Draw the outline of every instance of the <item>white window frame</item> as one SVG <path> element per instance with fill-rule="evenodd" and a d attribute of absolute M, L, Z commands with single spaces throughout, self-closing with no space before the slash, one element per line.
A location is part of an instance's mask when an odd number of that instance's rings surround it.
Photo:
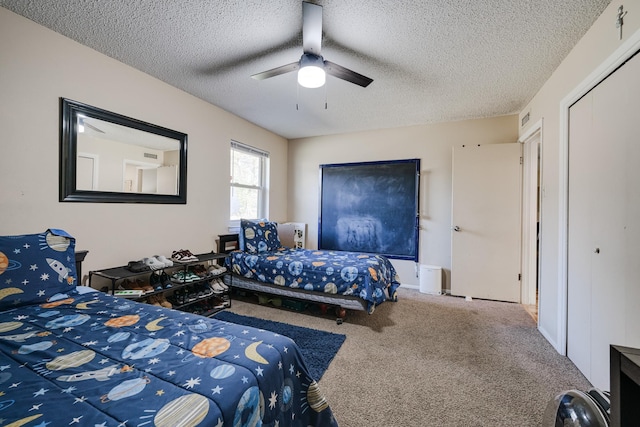
<path fill-rule="evenodd" d="M 245 188 L 259 190 L 258 199 L 258 218 L 268 218 L 268 188 L 269 166 L 269 152 L 245 144 L 237 141 L 231 140 L 230 147 L 230 198 L 232 193 L 233 188 Z M 258 157 L 260 168 L 260 182 L 257 186 L 235 183 L 233 180 L 233 157 L 235 151 L 238 151 Z M 229 227 L 230 231 L 237 231 L 240 226 L 240 219 L 229 219 Z M 229 214 L 231 214 L 231 204 L 230 208 Z M 230 205 L 232 199 L 229 199 Z"/>

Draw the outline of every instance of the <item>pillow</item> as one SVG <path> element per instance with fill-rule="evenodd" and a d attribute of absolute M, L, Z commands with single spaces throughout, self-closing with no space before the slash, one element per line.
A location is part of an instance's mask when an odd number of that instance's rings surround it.
<path fill-rule="evenodd" d="M 56 294 L 74 292 L 77 280 L 75 260 L 75 239 L 64 231 L 56 229 L 50 229 L 45 232 L 38 234 L 11 236 L 0 236 L 0 311 L 22 305 L 42 303 L 47 301 Z"/>
<path fill-rule="evenodd" d="M 241 228 L 239 236 L 239 240 L 240 250 L 250 253 L 259 253 L 277 250 L 281 245 L 277 229 L 277 223 L 263 220 L 251 220 L 241 219 Z"/>
<path fill-rule="evenodd" d="M 253 223 L 265 222 L 269 222 L 268 221 L 267 219 L 242 219 L 241 217 L 240 224 L 240 230 L 238 236 L 238 244 L 239 250 L 244 251 L 246 250 L 245 245 L 244 233 L 244 229 L 245 225 L 249 225 Z"/>

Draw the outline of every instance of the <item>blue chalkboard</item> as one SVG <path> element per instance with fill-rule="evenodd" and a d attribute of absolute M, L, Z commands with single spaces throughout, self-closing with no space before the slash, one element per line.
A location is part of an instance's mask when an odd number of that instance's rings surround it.
<path fill-rule="evenodd" d="M 418 261 L 419 176 L 420 166 L 420 159 L 320 165 L 320 208 L 318 245 L 320 249 L 354 251 L 380 254 L 392 258 Z"/>

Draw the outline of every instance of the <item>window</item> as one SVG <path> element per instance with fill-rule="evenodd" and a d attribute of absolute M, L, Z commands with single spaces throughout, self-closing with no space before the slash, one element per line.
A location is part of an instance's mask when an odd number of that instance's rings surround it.
<path fill-rule="evenodd" d="M 231 141 L 230 187 L 230 218 L 232 225 L 239 225 L 240 218 L 248 218 L 252 219 L 265 218 L 267 213 L 267 199 L 269 153 L 235 141 Z"/>

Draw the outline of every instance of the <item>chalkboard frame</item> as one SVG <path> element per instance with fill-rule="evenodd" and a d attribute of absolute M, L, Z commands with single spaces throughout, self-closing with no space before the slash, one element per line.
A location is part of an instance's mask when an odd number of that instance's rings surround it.
<path fill-rule="evenodd" d="M 392 259 L 419 261 L 419 201 L 420 159 L 396 160 L 332 164 L 322 164 L 319 168 L 319 194 L 318 249 L 351 251 L 380 254 Z"/>

